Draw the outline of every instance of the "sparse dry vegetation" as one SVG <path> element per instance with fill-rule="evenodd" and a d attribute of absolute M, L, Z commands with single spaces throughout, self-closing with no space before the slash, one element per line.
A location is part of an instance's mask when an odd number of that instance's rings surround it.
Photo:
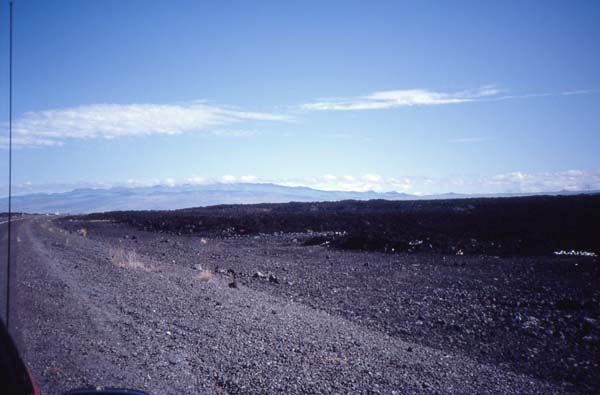
<path fill-rule="evenodd" d="M 149 270 L 148 266 L 144 264 L 136 252 L 133 250 L 126 251 L 125 249 L 121 248 L 113 248 L 109 251 L 111 261 L 114 265 L 122 268 L 133 269 Z"/>
<path fill-rule="evenodd" d="M 198 279 L 205 282 L 211 281 L 214 276 L 214 273 L 210 270 L 207 269 L 203 270 L 198 274 Z"/>

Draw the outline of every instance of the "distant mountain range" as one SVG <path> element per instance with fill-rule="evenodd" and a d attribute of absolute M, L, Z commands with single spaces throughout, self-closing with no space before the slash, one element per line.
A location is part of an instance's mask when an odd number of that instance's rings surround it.
<path fill-rule="evenodd" d="M 232 183 L 218 183 L 207 185 L 192 185 L 137 187 L 117 187 L 106 189 L 76 189 L 72 191 L 59 193 L 42 193 L 14 196 L 12 203 L 14 212 L 43 213 L 84 213 L 123 210 L 166 210 L 223 204 L 281 203 L 288 202 L 336 201 L 349 199 L 362 200 L 380 199 L 397 200 L 448 199 L 483 197 L 503 197 L 537 195 L 541 194 L 480 194 L 476 195 L 451 193 L 445 194 L 421 196 L 395 192 L 380 193 L 371 191 L 365 192 L 325 191 L 304 187 L 291 187 L 272 184 Z M 579 192 L 562 191 L 543 194 L 551 195 L 571 195 L 585 193 L 600 193 L 600 191 Z M 8 198 L 0 198 L 0 211 L 5 211 L 8 206 Z"/>

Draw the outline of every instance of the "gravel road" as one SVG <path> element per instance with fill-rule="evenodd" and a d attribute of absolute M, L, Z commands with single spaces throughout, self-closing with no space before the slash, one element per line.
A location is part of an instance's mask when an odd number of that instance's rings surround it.
<path fill-rule="evenodd" d="M 593 392 L 595 383 L 586 377 L 581 385 L 525 369 L 521 371 L 509 362 L 503 364 L 476 351 L 468 352 L 469 342 L 458 341 L 456 346 L 429 327 L 429 320 L 439 321 L 444 301 L 430 316 L 414 317 L 411 322 L 384 318 L 391 305 L 387 296 L 392 278 L 401 287 L 410 287 L 411 271 L 419 269 L 418 257 L 332 251 L 320 246 L 302 247 L 294 235 L 214 240 L 172 236 L 136 231 L 125 226 L 105 222 L 61 223 L 44 216 L 22 221 L 15 229 L 18 257 L 16 276 L 14 332 L 43 394 L 59 394 L 74 387 L 94 385 L 126 386 L 144 390 L 152 394 L 399 394 L 559 394 Z M 598 358 L 591 357 L 588 369 L 597 370 Z M 399 265 L 404 267 L 391 276 L 388 265 Z M 215 275 L 202 278 L 203 269 L 209 269 Z M 330 282 L 331 275 L 345 281 Z M 448 326 L 456 317 L 445 317 Z M 418 283 L 419 293 L 428 285 Z M 368 287 L 369 294 L 360 295 Z"/>

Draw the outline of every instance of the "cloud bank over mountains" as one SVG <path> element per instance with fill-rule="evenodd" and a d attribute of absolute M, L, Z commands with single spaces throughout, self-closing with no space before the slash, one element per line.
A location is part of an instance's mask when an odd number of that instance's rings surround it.
<path fill-rule="evenodd" d="M 388 177 L 375 174 L 349 175 L 338 175 L 328 174 L 320 176 L 291 178 L 273 178 L 250 175 L 225 175 L 220 178 L 196 176 L 179 179 L 173 178 L 161 179 L 129 180 L 111 183 L 91 182 L 74 182 L 70 183 L 38 185 L 26 182 L 13 185 L 13 194 L 18 195 L 37 193 L 51 193 L 64 192 L 82 188 L 105 188 L 119 187 L 134 188 L 160 186 L 173 187 L 185 185 L 254 184 L 273 184 L 288 187 L 305 187 L 325 191 L 356 192 L 367 192 L 371 191 L 380 193 L 395 192 L 412 194 L 418 196 L 449 193 L 480 194 L 525 193 L 537 193 L 567 191 L 573 192 L 582 191 L 600 190 L 600 171 L 565 170 L 567 171 L 534 173 L 518 172 L 511 172 L 485 177 L 479 176 L 430 177 L 408 176 Z M 0 196 L 7 196 L 7 187 L 2 185 Z"/>
<path fill-rule="evenodd" d="M 48 194 L 44 193 L 20 195 L 13 198 L 13 207 L 16 212 L 45 213 L 80 213 L 119 210 L 154 210 L 175 209 L 222 204 L 242 204 L 300 202 L 383 199 L 390 200 L 410 200 L 508 196 L 522 196 L 536 194 L 524 192 L 460 194 L 444 194 L 424 195 L 396 192 L 324 190 L 299 186 L 289 186 L 264 183 L 259 178 L 252 183 L 239 182 L 252 176 L 235 177 L 231 176 L 224 176 L 220 183 L 212 183 L 208 180 L 195 180 L 196 183 L 179 183 L 173 179 L 160 185 L 144 186 L 138 183 L 137 186 L 104 188 L 81 188 L 65 192 Z M 502 182 L 516 179 L 521 180 L 528 179 L 527 175 L 520 173 L 497 176 L 493 182 Z M 373 175 L 366 175 L 361 178 L 368 182 L 375 183 L 391 182 L 389 180 Z M 329 182 L 329 186 L 338 181 L 338 177 L 330 175 L 318 178 L 322 182 Z M 553 195 L 565 195 L 578 194 L 584 191 L 547 191 Z M 0 212 L 6 210 L 8 199 L 0 197 Z M 409 179 L 400 180 L 407 186 L 413 182 Z M 345 175 L 341 182 L 352 182 Z M 571 177 L 576 178 L 577 174 L 572 173 Z M 594 193 L 600 193 L 597 189 Z"/>

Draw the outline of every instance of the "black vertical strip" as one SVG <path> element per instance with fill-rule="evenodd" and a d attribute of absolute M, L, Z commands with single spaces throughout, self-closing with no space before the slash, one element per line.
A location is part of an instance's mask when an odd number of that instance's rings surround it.
<path fill-rule="evenodd" d="M 12 77 L 13 55 L 13 1 L 11 0 L 9 4 L 10 8 L 10 16 L 9 27 L 10 31 L 9 36 L 9 115 L 9 162 L 8 171 L 9 175 L 8 186 L 8 212 L 7 235 L 8 239 L 7 254 L 6 285 L 6 327 L 9 331 L 10 285 L 11 267 L 11 230 L 12 208 Z"/>

